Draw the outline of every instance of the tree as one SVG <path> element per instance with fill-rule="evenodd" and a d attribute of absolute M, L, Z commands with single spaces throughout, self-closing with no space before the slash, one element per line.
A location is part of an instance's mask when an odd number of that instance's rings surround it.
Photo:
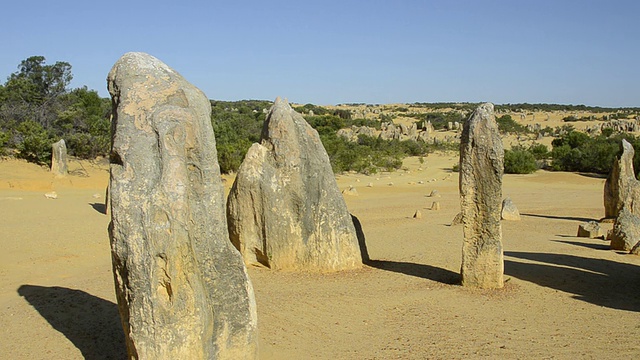
<path fill-rule="evenodd" d="M 33 56 L 22 61 L 18 67 L 19 71 L 10 75 L 5 85 L 0 98 L 2 106 L 0 113 L 1 119 L 21 122 L 27 120 L 32 120 L 42 125 L 45 129 L 49 128 L 56 116 L 59 105 L 58 98 L 67 91 L 67 87 L 72 79 L 71 66 L 68 62 L 57 62 L 52 65 L 45 65 L 45 56 Z"/>

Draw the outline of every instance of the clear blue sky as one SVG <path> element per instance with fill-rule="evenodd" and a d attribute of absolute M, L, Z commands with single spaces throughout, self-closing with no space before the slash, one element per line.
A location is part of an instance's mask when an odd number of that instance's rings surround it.
<path fill-rule="evenodd" d="M 131 51 L 147 52 L 165 62 L 206 93 L 210 99 L 230 100 L 253 99 L 273 100 L 277 96 L 287 97 L 292 102 L 325 105 L 342 103 L 441 102 L 555 103 L 603 106 L 640 106 L 640 1 L 594 0 L 532 0 L 458 1 L 454 0 L 290 1 L 136 1 L 48 1 L 37 0 L 25 2 L 10 0 L 2 5 L 0 40 L 0 79 L 3 83 L 22 60 L 34 55 L 45 56 L 49 64 L 64 60 L 72 64 L 73 88 L 85 85 L 107 97 L 105 76 L 121 54 Z"/>

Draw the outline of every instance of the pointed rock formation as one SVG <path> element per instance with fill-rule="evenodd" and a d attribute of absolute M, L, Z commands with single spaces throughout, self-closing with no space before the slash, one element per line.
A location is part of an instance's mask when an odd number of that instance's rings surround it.
<path fill-rule="evenodd" d="M 628 206 L 630 211 L 636 215 L 640 215 L 640 182 L 636 179 L 633 162 L 635 152 L 633 146 L 623 138 L 622 143 L 623 151 L 619 159 L 614 162 L 612 169 L 604 185 L 604 196 L 605 218 L 616 218 L 624 205 Z"/>
<path fill-rule="evenodd" d="M 242 254 L 247 264 L 261 265 L 280 270 L 287 269 L 325 271 L 333 271 L 360 267 L 362 262 L 354 225 L 343 198 L 337 186 L 327 154 L 316 131 L 297 113 L 290 106 L 287 101 L 277 98 L 268 115 L 263 128 L 261 143 L 252 145 L 242 163 L 228 198 L 227 211 L 231 240 Z"/>
<path fill-rule="evenodd" d="M 68 171 L 68 161 L 66 144 L 63 138 L 57 142 L 52 145 L 52 151 L 51 172 L 57 177 L 63 177 L 67 175 Z"/>
<path fill-rule="evenodd" d="M 502 182 L 504 156 L 504 152 L 493 110 L 495 109 L 491 103 L 486 103 L 479 106 L 464 124 L 461 140 L 459 185 L 464 228 L 463 256 L 461 269 L 462 285 L 481 288 L 499 288 L 503 286 L 503 278 L 504 266 L 502 245 L 501 218 Z"/>
<path fill-rule="evenodd" d="M 253 290 L 240 255 L 230 244 L 225 216 L 223 191 L 210 116 L 210 103 L 205 95 L 176 72 L 154 57 L 143 53 L 127 53 L 115 63 L 107 78 L 114 110 L 110 174 L 110 193 L 111 223 L 109 228 L 116 293 L 129 355 L 133 359 L 255 359 L 257 355 L 257 320 Z"/>

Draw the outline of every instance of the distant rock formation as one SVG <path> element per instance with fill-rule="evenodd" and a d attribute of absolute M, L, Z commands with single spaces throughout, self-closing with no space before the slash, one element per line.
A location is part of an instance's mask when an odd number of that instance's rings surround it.
<path fill-rule="evenodd" d="M 253 290 L 240 255 L 230 243 L 225 219 L 223 191 L 210 115 L 210 103 L 205 95 L 176 72 L 154 57 L 143 53 L 127 53 L 116 62 L 108 76 L 108 87 L 115 107 L 110 162 L 110 193 L 111 223 L 109 227 L 116 293 L 130 359 L 255 359 L 257 355 L 257 319 Z"/>
<path fill-rule="evenodd" d="M 68 171 L 68 163 L 67 150 L 66 145 L 64 139 L 62 139 L 52 145 L 52 151 L 51 172 L 57 177 L 63 177 L 67 175 Z"/>
<path fill-rule="evenodd" d="M 619 159 L 614 162 L 612 169 L 604 185 L 604 196 L 605 218 L 613 218 L 617 217 L 622 207 L 626 205 L 633 214 L 640 215 L 640 181 L 636 180 L 633 162 L 635 151 L 630 143 L 623 139 L 622 144 L 623 151 Z"/>
<path fill-rule="evenodd" d="M 464 239 L 461 272 L 463 286 L 483 288 L 499 288 L 503 286 L 504 263 L 503 259 L 501 222 L 502 181 L 504 158 L 504 151 L 494 114 L 494 106 L 490 103 L 485 103 L 478 107 L 464 124 L 461 141 L 459 190 L 460 189 Z"/>
<path fill-rule="evenodd" d="M 286 269 L 326 271 L 334 271 L 361 267 L 362 260 L 353 221 L 348 211 L 343 197 L 338 189 L 328 156 L 316 131 L 310 127 L 303 117 L 292 109 L 286 100 L 277 98 L 268 115 L 263 128 L 261 143 L 252 145 L 240 167 L 228 199 L 227 210 L 230 234 L 233 243 L 242 254 L 246 263 L 256 265 L 260 264 L 276 270 Z"/>

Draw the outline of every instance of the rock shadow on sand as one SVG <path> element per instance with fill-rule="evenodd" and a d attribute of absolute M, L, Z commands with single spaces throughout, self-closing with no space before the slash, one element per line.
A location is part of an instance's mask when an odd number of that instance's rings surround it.
<path fill-rule="evenodd" d="M 576 299 L 597 305 L 615 309 L 640 312 L 640 267 L 632 264 L 622 263 L 604 259 L 587 258 L 572 255 L 544 253 L 518 252 L 506 252 L 504 256 L 533 262 L 524 262 L 509 260 L 505 260 L 505 274 L 543 286 L 573 294 Z"/>
<path fill-rule="evenodd" d="M 117 306 L 115 303 L 105 300 L 82 291 L 61 287 L 51 287 L 32 285 L 21 285 L 18 290 L 18 294 L 26 299 L 49 323 L 55 329 L 67 337 L 81 352 L 85 359 L 97 360 L 102 359 L 126 359 L 127 355 L 124 335 Z"/>
<path fill-rule="evenodd" d="M 89 205 L 96 211 L 102 214 L 105 214 L 106 216 L 107 211 L 106 204 L 102 203 L 90 203 Z"/>
<path fill-rule="evenodd" d="M 449 270 L 432 266 L 408 262 L 400 262 L 384 260 L 369 260 L 366 265 L 379 269 L 417 277 L 449 285 L 459 285 L 461 282 L 460 274 Z"/>
<path fill-rule="evenodd" d="M 549 219 L 562 220 L 577 221 L 584 222 L 595 221 L 599 221 L 599 219 L 588 218 L 584 217 L 562 216 L 551 215 L 543 214 L 522 213 L 519 215 L 529 217 L 536 217 Z"/>

